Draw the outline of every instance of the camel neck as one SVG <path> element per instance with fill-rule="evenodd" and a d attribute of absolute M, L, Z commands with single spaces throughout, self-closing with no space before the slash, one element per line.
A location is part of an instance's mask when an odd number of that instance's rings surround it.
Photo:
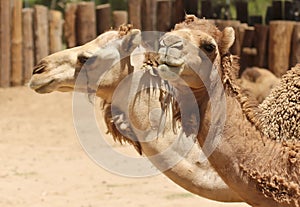
<path fill-rule="evenodd" d="M 254 206 L 297 206 L 300 198 L 299 184 L 298 179 L 300 175 L 299 168 L 299 163 L 295 162 L 295 157 L 299 156 L 295 145 L 283 145 L 270 139 L 265 139 L 262 142 L 261 132 L 257 130 L 247 118 L 244 113 L 240 104 L 234 96 L 226 96 L 226 120 L 221 139 L 213 152 L 208 158 L 225 182 L 234 190 L 240 193 L 241 197 L 250 204 Z M 209 104 L 205 109 L 204 105 L 201 112 L 206 114 L 201 115 L 201 126 L 198 138 L 202 147 L 206 142 L 205 138 L 208 132 L 209 127 L 212 120 L 210 114 Z M 283 196 L 281 193 L 283 188 L 287 193 Z M 260 201 L 259 205 L 252 201 Z M 293 205 L 289 205 L 286 203 L 293 203 Z"/>
<path fill-rule="evenodd" d="M 300 187 L 299 183 L 300 171 L 300 145 L 298 140 L 282 141 L 282 136 L 279 141 L 274 137 L 281 136 L 280 134 L 274 136 L 275 129 L 280 129 L 289 136 L 296 134 L 299 140 L 299 128 L 297 125 L 299 121 L 299 115 L 297 107 L 299 107 L 299 88 L 297 85 L 299 81 L 299 72 L 293 70 L 286 75 L 277 89 L 273 91 L 270 97 L 265 100 L 262 105 L 258 106 L 242 93 L 238 86 L 234 84 L 233 76 L 228 75 L 225 70 L 223 77 L 226 99 L 226 119 L 221 140 L 214 151 L 208 159 L 228 185 L 234 190 L 238 192 L 245 201 L 254 206 L 291 206 L 296 207 L 300 206 Z M 198 139 L 202 148 L 205 141 L 205 137 L 201 137 L 207 133 L 212 119 L 209 112 L 209 106 L 200 105 L 200 111 L 205 113 L 201 117 L 201 128 Z M 278 123 L 274 119 L 280 121 L 286 113 L 293 114 L 291 123 L 287 127 L 287 123 L 280 123 L 275 126 L 271 124 Z M 287 131 L 292 127 L 297 127 L 292 131 Z M 286 98 L 280 97 L 284 94 L 288 94 Z M 288 99 L 287 103 L 284 101 L 279 99 Z M 289 108 L 292 103 L 293 107 Z M 295 92 L 287 92 L 291 90 Z"/>

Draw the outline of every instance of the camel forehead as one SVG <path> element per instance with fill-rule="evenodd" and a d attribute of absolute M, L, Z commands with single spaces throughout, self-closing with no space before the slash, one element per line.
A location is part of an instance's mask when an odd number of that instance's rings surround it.
<path fill-rule="evenodd" d="M 53 67 L 58 65 L 73 64 L 77 61 L 77 57 L 81 50 L 82 49 L 76 48 L 71 48 L 73 49 L 69 49 L 58 52 L 50 55 L 44 58 L 43 59 L 39 64 L 40 65 L 45 65 L 48 67 Z"/>
<path fill-rule="evenodd" d="M 118 32 L 114 31 L 111 31 L 104 33 L 99 36 L 95 39 L 81 46 L 79 46 L 61 51 L 48 56 L 43 59 L 44 62 L 49 64 L 53 64 L 57 63 L 62 64 L 69 64 L 72 60 L 76 61 L 79 54 L 90 53 L 90 54 L 94 54 L 100 48 L 105 46 L 111 41 L 113 41 L 120 38 L 119 37 Z"/>
<path fill-rule="evenodd" d="M 178 36 L 186 40 L 190 41 L 198 46 L 202 44 L 205 44 L 212 43 L 216 45 L 217 45 L 217 41 L 214 38 L 214 37 L 207 33 L 200 30 L 182 29 L 178 29 L 180 30 L 175 30 L 166 34 L 171 35 Z"/>
<path fill-rule="evenodd" d="M 216 27 L 214 23 L 213 23 L 208 20 L 202 19 L 198 19 L 196 16 L 192 15 L 188 15 L 185 21 L 176 25 L 174 30 L 188 29 L 194 31 L 201 31 L 206 33 L 213 37 L 215 39 L 217 39 L 222 36 L 222 34 L 220 30 Z"/>
<path fill-rule="evenodd" d="M 118 39 L 119 39 L 119 32 L 117 31 L 109 31 L 107 32 L 106 32 L 98 36 L 93 42 L 94 43 L 98 45 L 103 45 L 103 46 L 111 41 Z"/>

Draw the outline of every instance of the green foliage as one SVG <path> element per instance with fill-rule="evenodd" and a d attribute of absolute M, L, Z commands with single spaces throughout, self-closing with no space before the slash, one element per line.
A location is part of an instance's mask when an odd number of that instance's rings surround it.
<path fill-rule="evenodd" d="M 248 6 L 249 15 L 259 15 L 264 16 L 266 15 L 267 7 L 271 5 L 272 5 L 272 0 L 251 0 L 247 3 L 249 3 Z"/>
<path fill-rule="evenodd" d="M 127 10 L 127 0 L 109 0 L 110 5 L 111 3 L 112 10 Z"/>

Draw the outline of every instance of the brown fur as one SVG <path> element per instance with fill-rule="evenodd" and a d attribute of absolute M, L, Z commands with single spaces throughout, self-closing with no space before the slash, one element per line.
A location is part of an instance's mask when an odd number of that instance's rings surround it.
<path fill-rule="evenodd" d="M 271 93 L 259 107 L 262 112 L 260 116 L 261 129 L 266 137 L 276 140 L 281 141 L 291 140 L 294 141 L 299 141 L 300 139 L 300 78 L 300 64 L 286 73 L 282 78 L 279 86 L 274 89 Z"/>
<path fill-rule="evenodd" d="M 118 30 L 120 38 L 126 35 L 133 29 L 133 25 L 129 24 L 125 25 L 127 24 L 123 24 L 122 26 L 121 24 Z"/>
<path fill-rule="evenodd" d="M 294 68 L 283 77 L 279 86 L 272 91 L 270 96 L 258 107 L 257 103 L 237 82 L 237 74 L 239 67 L 236 57 L 226 53 L 221 54 L 221 63 L 218 67 L 225 90 L 226 102 L 226 120 L 220 143 L 209 159 L 226 183 L 234 190 L 240 194 L 245 201 L 254 206 L 264 207 L 268 206 L 285 207 L 300 207 L 300 187 L 299 183 L 300 175 L 300 130 L 299 126 L 300 116 L 300 67 L 299 65 Z M 209 102 L 204 101 L 210 98 L 204 93 L 195 93 L 199 102 L 199 109 L 202 115 L 198 137 L 201 146 L 203 146 L 212 119 L 217 117 L 211 117 Z M 189 29 L 191 33 L 198 34 L 200 30 L 214 37 L 217 33 L 214 29 L 210 30 L 211 24 L 202 20 L 196 20 L 190 17 L 185 23 L 181 24 L 181 29 Z M 222 44 L 227 44 L 222 39 L 223 35 L 217 37 Z M 198 22 L 200 26 L 191 26 L 194 22 Z M 203 22 L 202 26 L 199 22 Z M 264 143 L 260 140 L 264 139 Z"/>
<path fill-rule="evenodd" d="M 236 72 L 238 65 L 236 62 L 227 61 L 231 58 L 227 57 L 223 58 L 224 80 L 225 86 L 230 92 L 235 94 L 240 103 L 243 110 L 248 119 L 260 130 L 264 132 L 262 133 L 269 138 L 282 141 L 287 140 L 300 140 L 300 129 L 297 125 L 300 121 L 300 100 L 300 65 L 298 65 L 284 75 L 281 81 L 280 86 L 276 87 L 260 106 L 257 109 L 257 102 L 251 98 L 249 94 L 236 83 Z M 285 107 L 290 108 L 287 111 Z"/>
<path fill-rule="evenodd" d="M 198 31 L 209 34 L 214 38 L 217 43 L 218 44 L 221 55 L 225 55 L 228 51 L 226 47 L 229 43 L 227 38 L 224 38 L 224 35 L 227 35 L 228 31 L 229 30 L 225 30 L 222 32 L 212 23 L 210 21 L 203 19 L 198 19 L 196 16 L 192 15 L 186 15 L 185 20 L 184 22 L 175 25 L 174 30 L 187 29 Z"/>
<path fill-rule="evenodd" d="M 235 79 L 235 75 L 231 75 L 231 67 L 227 67 L 226 63 L 224 69 L 224 75 L 228 78 L 224 85 L 228 93 L 233 95 L 238 101 L 244 114 L 253 126 L 260 132 L 262 137 L 266 137 L 272 140 L 276 140 L 282 142 L 281 148 L 277 145 L 278 156 L 271 161 L 269 165 L 275 168 L 271 170 L 266 166 L 261 166 L 253 167 L 260 158 L 261 155 L 247 163 L 247 165 L 240 165 L 241 170 L 245 176 L 252 182 L 256 184 L 257 189 L 262 192 L 265 196 L 273 199 L 283 205 L 289 203 L 299 207 L 300 189 L 297 183 L 299 172 L 300 146 L 299 142 L 300 138 L 300 128 L 298 124 L 300 121 L 299 105 L 300 107 L 300 86 L 299 82 L 300 78 L 300 64 L 283 76 L 280 85 L 275 88 L 262 104 L 257 107 L 257 103 L 252 100 L 247 93 L 243 92 L 243 89 L 237 86 Z M 279 161 L 289 161 L 283 165 Z M 274 145 L 274 152 L 271 151 L 269 155 L 276 153 Z"/>
<path fill-rule="evenodd" d="M 124 143 L 128 143 L 134 146 L 136 150 L 137 150 L 139 154 L 142 154 L 142 149 L 141 145 L 137 140 L 136 136 L 135 135 L 130 127 L 126 128 L 128 129 L 130 134 L 126 134 L 126 135 L 120 132 L 119 128 L 117 127 L 115 121 L 113 116 L 112 118 L 112 108 L 111 104 L 107 103 L 105 103 L 103 104 L 104 114 L 104 120 L 106 124 L 107 128 L 107 133 L 111 134 L 115 142 L 116 141 L 117 141 L 122 144 Z M 114 112 L 118 112 L 116 113 L 121 114 L 123 113 L 119 110 L 115 108 L 114 107 Z"/>
<path fill-rule="evenodd" d="M 193 15 L 186 15 L 185 21 L 181 23 L 175 25 L 174 30 L 187 29 L 196 30 L 200 30 L 205 33 L 208 33 L 219 43 L 221 39 L 221 33 L 214 24 L 211 23 L 207 20 L 203 19 L 199 19 Z"/>

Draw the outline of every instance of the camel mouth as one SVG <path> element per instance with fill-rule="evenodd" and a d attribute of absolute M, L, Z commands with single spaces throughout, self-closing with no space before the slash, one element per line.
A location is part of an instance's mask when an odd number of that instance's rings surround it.
<path fill-rule="evenodd" d="M 185 60 L 184 59 L 179 57 L 179 58 L 174 57 L 169 55 L 160 55 L 159 61 L 161 64 L 165 64 L 171 67 L 180 67 L 184 64 Z"/>
<path fill-rule="evenodd" d="M 162 64 L 158 66 L 157 70 L 159 75 L 162 79 L 170 81 L 174 81 L 180 78 L 180 74 L 183 70 L 183 64 L 179 65 L 172 65 L 166 64 Z"/>
<path fill-rule="evenodd" d="M 183 57 L 182 56 L 181 51 L 176 48 L 169 48 L 161 47 L 159 51 L 160 55 L 159 57 L 159 61 L 160 65 L 158 66 L 157 70 L 161 78 L 169 81 L 173 81 L 178 79 L 180 75 L 183 70 L 185 61 Z"/>
<path fill-rule="evenodd" d="M 69 92 L 74 90 L 74 88 L 70 86 L 64 86 L 57 88 L 57 91 L 64 92 Z"/>
<path fill-rule="evenodd" d="M 51 87 L 51 84 L 55 81 L 53 80 L 50 81 L 46 83 L 41 84 L 37 84 L 33 82 L 35 81 L 30 81 L 29 86 L 32 89 L 36 92 L 42 94 L 46 93 L 50 93 L 54 91 L 53 87 Z"/>

